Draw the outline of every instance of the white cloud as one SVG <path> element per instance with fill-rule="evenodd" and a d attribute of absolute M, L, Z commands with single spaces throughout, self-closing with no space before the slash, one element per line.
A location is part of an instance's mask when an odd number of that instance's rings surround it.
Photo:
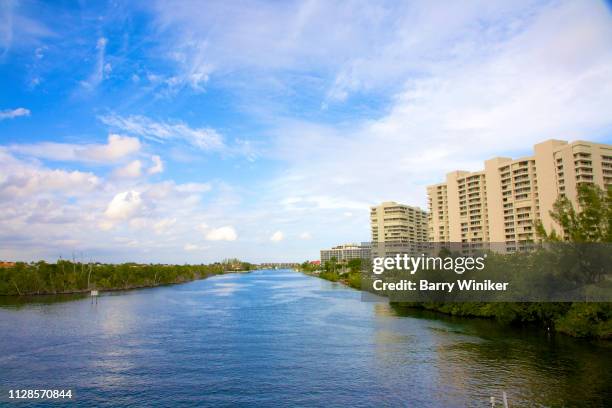
<path fill-rule="evenodd" d="M 137 178 L 141 176 L 141 172 L 142 164 L 140 160 L 135 160 L 118 169 L 113 173 L 114 177 L 122 179 L 129 178 Z"/>
<path fill-rule="evenodd" d="M 262 2 L 238 5 L 229 3 L 209 3 L 204 7 L 196 1 L 188 1 L 169 7 L 163 1 L 152 2 L 160 30 L 159 34 L 173 46 L 168 58 L 176 64 L 177 71 L 171 79 L 172 83 L 187 84 L 198 90 L 216 72 L 234 72 L 247 69 L 254 71 L 294 70 L 302 72 L 337 64 L 369 48 L 381 46 L 381 30 L 386 29 L 385 14 L 394 12 L 379 5 L 360 1 L 339 3 L 320 1 L 278 4 Z"/>
<path fill-rule="evenodd" d="M 456 42 L 465 38 L 487 42 L 510 34 L 520 28 L 520 17 L 527 19 L 546 5 L 533 1 L 492 3 L 485 1 L 474 1 L 467 4 L 426 2 L 371 2 L 360 0 L 337 2 L 318 0 L 303 2 L 286 2 L 281 5 L 267 2 L 248 2 L 238 5 L 225 2 L 212 2 L 203 6 L 196 0 L 171 5 L 159 0 L 151 3 L 159 35 L 171 51 L 166 56 L 177 68 L 166 82 L 170 85 L 188 85 L 197 90 L 217 76 L 221 82 L 229 72 L 232 76 L 232 84 L 239 83 L 240 88 L 256 88 L 284 92 L 316 78 L 316 88 L 322 85 L 327 88 L 327 102 L 344 101 L 353 93 L 394 89 L 409 76 L 418 76 L 431 71 L 439 60 L 452 62 L 452 58 L 464 51 L 467 57 L 470 50 L 458 49 Z"/>
<path fill-rule="evenodd" d="M 155 155 L 151 157 L 153 164 L 148 170 L 148 173 L 152 175 L 153 174 L 155 174 L 162 173 L 164 169 L 164 165 L 159 155 Z"/>
<path fill-rule="evenodd" d="M 8 199 L 12 197 L 28 197 L 45 193 L 61 193 L 74 196 L 84 194 L 93 190 L 101 185 L 101 180 L 93 173 L 78 171 L 68 171 L 60 169 L 48 169 L 36 164 L 21 161 L 13 157 L 4 149 L 0 146 L 0 198 L 4 197 Z"/>
<path fill-rule="evenodd" d="M 98 86 L 103 80 L 109 76 L 112 70 L 112 67 L 110 63 L 105 62 L 106 58 L 106 48 L 108 41 L 105 37 L 99 37 L 96 43 L 96 63 L 93 71 L 87 80 L 81 81 L 81 85 L 85 88 L 90 90 Z"/>
<path fill-rule="evenodd" d="M 21 108 L 11 109 L 0 111 L 0 120 L 9 119 L 11 119 L 22 116 L 29 116 L 31 112 L 30 111 L 29 109 L 19 107 Z"/>
<path fill-rule="evenodd" d="M 284 239 L 284 235 L 282 231 L 281 232 L 280 230 L 273 233 L 270 238 L 270 241 L 275 242 L 279 242 L 283 240 Z"/>
<path fill-rule="evenodd" d="M 176 185 L 176 190 L 183 193 L 201 193 L 210 191 L 212 187 L 210 183 L 200 183 L 193 182 L 189 183 L 180 184 Z"/>
<path fill-rule="evenodd" d="M 116 134 L 111 134 L 108 138 L 108 144 L 99 146 L 89 146 L 80 151 L 85 157 L 94 161 L 98 161 L 102 162 L 107 161 L 114 161 L 136 152 L 139 151 L 141 146 L 139 140 L 136 138 L 118 135 Z"/>
<path fill-rule="evenodd" d="M 72 171 L 40 169 L 38 170 L 32 169 L 23 172 L 8 174 L 0 183 L 0 194 L 8 197 L 13 196 L 27 196 L 35 193 L 48 192 L 62 192 L 66 194 L 80 194 L 81 191 L 94 189 L 98 185 L 99 181 L 95 174 L 77 171 Z"/>
<path fill-rule="evenodd" d="M 43 46 L 41 47 L 37 47 L 35 50 L 35 57 L 38 59 L 43 59 L 45 55 L 45 51 L 49 48 L 47 46 Z"/>
<path fill-rule="evenodd" d="M 115 162 L 140 151 L 141 145 L 137 138 L 113 134 L 109 134 L 107 144 L 74 144 L 47 142 L 32 144 L 17 144 L 9 146 L 9 150 L 13 152 L 45 159 L 61 161 L 75 161 L 105 163 Z"/>
<path fill-rule="evenodd" d="M 604 39 L 612 37 L 612 15 L 601 2 L 559 2 L 535 7 L 520 5 L 502 12 L 486 5 L 482 10 L 450 8 L 460 14 L 454 16 L 434 6 L 420 17 L 415 27 L 426 25 L 444 28 L 433 23 L 442 19 L 455 29 L 452 39 L 446 31 L 436 32 L 436 38 L 425 38 L 433 32 L 429 29 L 421 35 L 409 25 L 401 25 L 394 37 L 406 51 L 405 60 L 377 59 L 377 51 L 362 55 L 364 60 L 377 61 L 370 71 L 383 77 L 389 63 L 405 64 L 417 70 L 419 75 L 400 75 L 395 93 L 386 112 L 378 118 L 328 125 L 276 118 L 276 145 L 273 151 L 276 158 L 290 157 L 286 171 L 266 187 L 280 201 L 286 197 L 301 197 L 303 201 L 291 203 L 292 207 L 309 208 L 309 200 L 320 209 L 338 209 L 337 215 L 352 212 L 355 219 L 364 217 L 369 204 L 391 199 L 425 207 L 426 201 L 426 185 L 443 180 L 446 173 L 456 169 L 479 170 L 484 160 L 494 156 L 531 154 L 532 145 L 548 138 L 603 140 L 612 125 L 608 106 L 612 106 L 612 49 Z M 430 54 L 426 59 L 415 58 L 409 46 Z M 307 225 L 321 222 L 314 216 L 302 222 Z M 473 21 L 491 21 L 486 27 L 473 25 Z M 364 80 L 362 71 L 355 80 Z"/>
<path fill-rule="evenodd" d="M 146 228 L 151 225 L 152 220 L 150 220 L 145 217 L 138 216 L 140 215 L 136 213 L 134 218 L 129 219 L 128 224 L 129 228 L 133 230 L 142 230 Z M 114 226 L 113 222 L 111 224 Z"/>
<path fill-rule="evenodd" d="M 235 241 L 238 237 L 236 232 L 233 226 L 224 226 L 215 229 L 211 229 L 206 232 L 205 238 L 210 241 Z"/>
<path fill-rule="evenodd" d="M 204 150 L 220 150 L 224 148 L 223 137 L 214 129 L 208 127 L 198 128 L 193 128 L 181 121 L 168 122 L 156 121 L 144 116 L 135 115 L 124 117 L 113 114 L 100 117 L 100 120 L 105 124 L 113 128 L 126 133 L 140 136 L 147 139 L 161 143 L 173 140 L 182 140 L 199 149 Z"/>
<path fill-rule="evenodd" d="M 424 207 L 427 184 L 442 180 L 447 171 L 462 168 L 476 171 L 489 156 L 530 154 L 531 145 L 548 137 L 610 141 L 612 94 L 612 17 L 603 2 L 586 1 L 437 3 L 433 2 L 330 2 L 316 1 L 276 4 L 210 2 L 156 3 L 157 16 L 151 25 L 163 35 L 160 49 L 171 50 L 164 56 L 174 64 L 172 72 L 137 70 L 138 84 L 129 85 L 156 94 L 164 87 L 201 89 L 212 84 L 232 94 L 247 123 L 226 125 L 227 138 L 201 121 L 202 106 L 190 104 L 192 92 L 178 93 L 175 108 L 169 111 L 184 120 L 111 113 L 100 120 L 125 135 L 99 144 L 38 143 L 0 148 L 0 257 L 34 257 L 47 247 L 46 257 L 54 259 L 65 245 L 80 245 L 119 260 L 135 259 L 183 262 L 199 260 L 200 253 L 179 250 L 199 245 L 199 240 L 238 240 L 234 225 L 240 225 L 240 256 L 264 259 L 278 256 L 267 234 L 261 239 L 261 220 L 271 220 L 287 237 L 304 239 L 283 255 L 297 260 L 316 256 L 319 248 L 350 241 L 369 240 L 368 205 L 390 199 Z M 273 167 L 237 163 L 250 177 L 223 182 L 225 166 L 206 174 L 216 184 L 203 183 L 199 169 L 173 167 L 166 181 L 152 182 L 145 177 L 106 181 L 102 175 L 69 168 L 70 162 L 47 166 L 35 159 L 113 164 L 114 168 L 141 159 L 141 174 L 163 169 L 141 145 L 138 138 L 167 144 L 169 159 L 190 156 L 191 163 L 199 163 L 202 151 L 271 159 Z M 97 78 L 114 73 L 130 78 L 126 63 L 104 56 Z M 210 260 L 234 255 L 239 246 L 211 241 Z M 132 191 L 140 193 L 138 199 L 120 199 L 116 210 L 110 211 L 109 198 Z M 253 140 L 241 142 L 232 132 L 254 131 Z M 117 105 L 117 110 L 130 107 L 133 98 Z M 53 56 L 49 51 L 41 62 L 49 63 Z M 177 173 L 183 185 L 168 179 Z M 204 223 L 226 227 L 214 227 L 193 228 Z M 99 225 L 107 231 L 92 231 L 91 225 Z M 117 233 L 126 239 L 120 242 L 113 239 Z"/>
<path fill-rule="evenodd" d="M 39 44 L 42 39 L 55 36 L 53 32 L 36 19 L 32 19 L 23 14 L 25 8 L 14 2 L 2 2 L 0 5 L 0 59 L 6 56 L 11 49 L 30 48 Z"/>
<path fill-rule="evenodd" d="M 199 247 L 197 245 L 189 243 L 188 243 L 184 245 L 184 250 L 187 251 L 195 251 L 199 249 Z"/>
<path fill-rule="evenodd" d="M 160 220 L 156 222 L 153 226 L 155 233 L 159 235 L 164 233 L 168 231 L 167 230 L 171 228 L 176 224 L 177 220 L 176 218 L 166 218 Z"/>
<path fill-rule="evenodd" d="M 47 167 L 38 160 L 22 159 L 12 156 L 7 148 L 0 147 L 0 257 L 11 259 L 56 259 L 59 254 L 68 255 L 73 251 L 82 251 L 89 257 L 100 260 L 114 261 L 139 259 L 143 261 L 153 260 L 179 262 L 204 260 L 183 257 L 177 249 L 189 244 L 198 245 L 198 250 L 209 248 L 193 242 L 193 225 L 200 225 L 207 219 L 219 219 L 223 214 L 192 197 L 209 190 L 211 185 L 204 183 L 177 184 L 172 181 L 150 183 L 143 179 L 106 180 L 92 173 Z M 202 234 L 212 241 L 237 240 L 237 234 L 233 227 L 227 226 L 216 229 L 207 227 Z M 207 253 L 206 260 L 213 261 L 233 254 L 217 246 L 213 252 Z M 222 243 L 210 244 L 216 246 Z"/>
<path fill-rule="evenodd" d="M 125 220 L 133 215 L 142 208 L 143 203 L 140 192 L 130 190 L 115 195 L 108 205 L 104 213 L 107 218 L 111 220 Z"/>

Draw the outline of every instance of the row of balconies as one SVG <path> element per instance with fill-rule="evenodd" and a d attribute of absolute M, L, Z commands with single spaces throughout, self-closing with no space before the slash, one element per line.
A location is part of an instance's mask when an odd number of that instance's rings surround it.
<path fill-rule="evenodd" d="M 520 169 L 513 170 L 512 173 L 514 176 L 522 174 L 525 174 L 529 172 L 529 169 L 527 168 L 518 168 Z"/>
<path fill-rule="evenodd" d="M 578 153 L 574 153 L 573 156 L 575 158 L 591 158 L 591 154 L 590 153 L 582 152 L 576 152 Z"/>

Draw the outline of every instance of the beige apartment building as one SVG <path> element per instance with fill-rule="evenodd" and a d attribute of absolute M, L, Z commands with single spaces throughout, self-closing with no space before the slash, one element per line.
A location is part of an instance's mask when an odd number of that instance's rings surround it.
<path fill-rule="evenodd" d="M 375 206 L 371 206 L 370 213 L 371 231 L 373 246 L 372 251 L 374 256 L 388 256 L 393 253 L 399 253 L 414 249 L 410 244 L 426 243 L 428 239 L 428 230 L 427 225 L 428 219 L 427 212 L 417 207 L 408 206 L 391 201 Z"/>
<path fill-rule="evenodd" d="M 474 172 L 456 171 L 447 174 L 445 182 L 428 186 L 429 224 L 429 240 L 433 242 L 456 242 L 469 243 L 477 247 L 480 242 L 504 243 L 507 251 L 520 250 L 538 240 L 535 229 L 535 223 L 540 220 L 547 231 L 554 229 L 560 232 L 558 227 L 549 215 L 558 196 L 566 196 L 576 205 L 577 186 L 582 183 L 592 183 L 604 188 L 612 186 L 612 146 L 583 141 L 568 142 L 557 140 L 549 140 L 535 145 L 533 156 L 516 159 L 498 157 L 485 161 L 483 171 Z"/>
<path fill-rule="evenodd" d="M 334 258 L 339 262 L 348 261 L 354 259 L 369 259 L 371 255 L 371 245 L 368 243 L 356 244 L 358 243 L 350 243 L 333 247 L 330 249 L 324 249 L 320 251 L 320 259 L 322 264 Z"/>

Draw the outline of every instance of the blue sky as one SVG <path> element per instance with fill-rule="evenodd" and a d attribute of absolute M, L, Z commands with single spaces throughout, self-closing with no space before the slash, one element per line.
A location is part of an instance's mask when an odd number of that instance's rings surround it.
<path fill-rule="evenodd" d="M 318 249 L 345 242 L 369 240 L 368 206 L 387 199 L 425 207 L 425 185 L 441 181 L 445 173 L 456 169 L 477 170 L 488 157 L 529 155 L 532 145 L 547 138 L 612 142 L 612 16 L 606 3 L 594 1 L 452 2 L 291 1 L 201 2 L 59 2 L 3 1 L 0 10 L 0 259 L 52 259 L 77 253 L 100 261 L 207 262 L 233 256 L 253 261 L 298 261 L 318 258 Z"/>

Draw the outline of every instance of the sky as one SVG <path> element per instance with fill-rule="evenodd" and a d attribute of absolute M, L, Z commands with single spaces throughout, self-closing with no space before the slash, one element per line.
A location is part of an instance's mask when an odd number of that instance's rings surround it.
<path fill-rule="evenodd" d="M 1 0 L 0 5 L 0 259 L 26 261 L 76 257 L 87 261 L 124 262 L 206 263 L 232 257 L 255 262 L 318 259 L 320 249 L 343 243 L 369 241 L 369 206 L 389 200 L 426 208 L 426 185 L 441 182 L 450 170 L 480 170 L 485 159 L 496 156 L 518 157 L 531 154 L 533 144 L 551 138 L 612 143 L 612 16 L 610 4 L 602 1 L 324 1 L 72 1 L 44 2 Z"/>

